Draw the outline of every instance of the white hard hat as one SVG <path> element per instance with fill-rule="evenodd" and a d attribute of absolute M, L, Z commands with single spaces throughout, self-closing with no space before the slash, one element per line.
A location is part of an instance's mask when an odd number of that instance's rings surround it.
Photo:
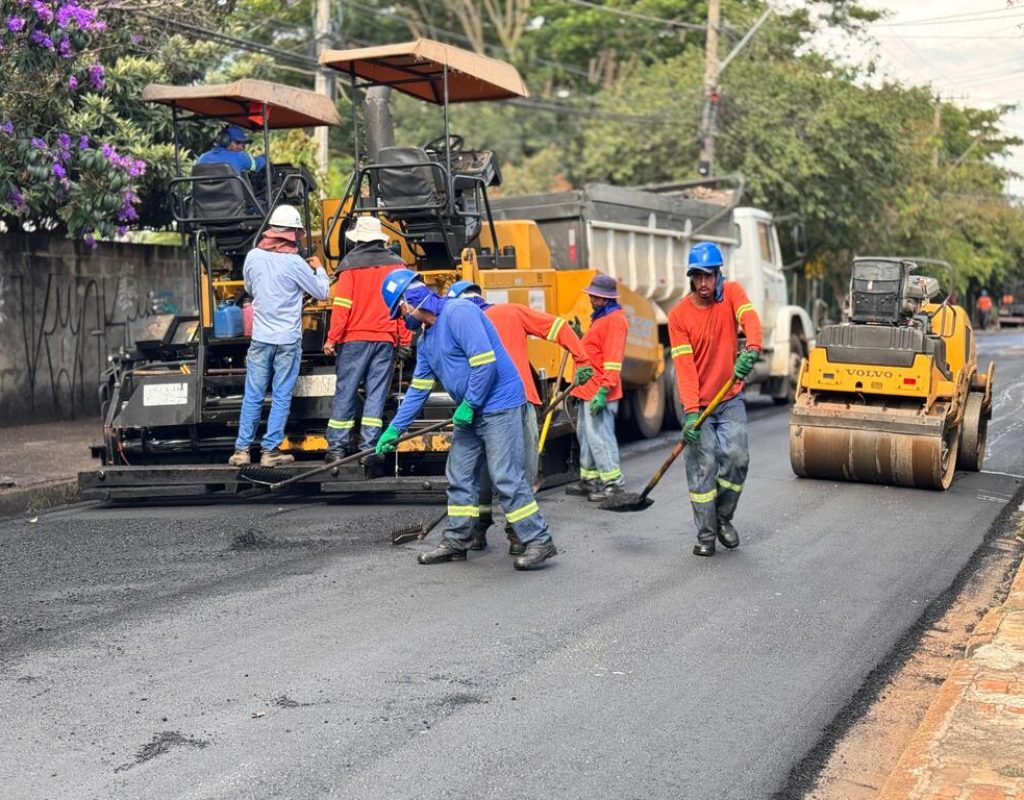
<path fill-rule="evenodd" d="M 388 242 L 389 236 L 383 232 L 379 218 L 371 215 L 364 215 L 356 218 L 355 225 L 350 228 L 346 233 L 346 238 L 353 242 L 366 242 L 375 241 Z"/>
<path fill-rule="evenodd" d="M 299 211 L 292 205 L 283 204 L 276 207 L 269 219 L 268 224 L 273 227 L 302 229 L 304 228 Z"/>

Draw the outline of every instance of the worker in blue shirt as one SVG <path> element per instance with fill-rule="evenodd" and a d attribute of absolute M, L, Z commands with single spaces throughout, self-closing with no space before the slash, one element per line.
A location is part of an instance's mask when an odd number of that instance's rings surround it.
<path fill-rule="evenodd" d="M 227 125 L 219 134 L 213 147 L 199 156 L 196 161 L 197 164 L 227 163 L 232 166 L 237 174 L 263 170 L 266 165 L 266 157 L 261 155 L 254 158 L 245 150 L 245 146 L 251 142 L 251 138 L 245 129 L 237 125 Z"/>
<path fill-rule="evenodd" d="M 424 328 L 416 346 L 416 362 L 411 385 L 390 425 L 379 438 L 376 448 L 378 455 L 394 451 L 396 441 L 418 414 L 438 379 L 457 405 L 453 418 L 455 425 L 446 468 L 448 487 L 448 525 L 436 549 L 419 555 L 421 565 L 465 560 L 479 511 L 479 460 L 483 455 L 506 518 L 526 550 L 513 561 L 517 570 L 537 569 L 557 551 L 525 475 L 524 414 L 529 411 L 520 375 L 501 343 L 496 330 L 477 306 L 466 300 L 441 298 L 427 288 L 413 270 L 399 269 L 387 275 L 381 293 L 393 319 L 402 313 L 409 329 Z"/>

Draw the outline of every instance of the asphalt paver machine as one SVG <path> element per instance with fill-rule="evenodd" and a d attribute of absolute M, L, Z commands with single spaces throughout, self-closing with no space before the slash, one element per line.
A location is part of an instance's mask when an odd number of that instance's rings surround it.
<path fill-rule="evenodd" d="M 851 278 L 849 321 L 822 328 L 802 368 L 789 424 L 791 465 L 797 476 L 947 490 L 957 470 L 980 471 L 984 458 L 987 426 L 992 412 L 993 363 L 982 373 L 978 371 L 974 332 L 967 311 L 947 300 L 935 301 L 941 293 L 938 279 L 918 273 L 918 266 L 927 263 L 948 267 L 944 261 L 890 257 L 855 258 Z"/>

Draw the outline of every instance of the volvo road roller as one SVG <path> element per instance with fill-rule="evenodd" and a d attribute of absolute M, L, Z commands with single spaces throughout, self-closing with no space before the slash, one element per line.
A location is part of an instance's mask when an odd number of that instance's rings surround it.
<path fill-rule="evenodd" d="M 917 273 L 917 261 L 898 257 L 867 257 L 854 259 L 849 298 L 849 321 L 822 328 L 802 368 L 790 420 L 790 459 L 797 476 L 947 490 L 957 469 L 975 471 L 982 469 L 995 365 L 982 374 L 977 369 L 974 333 L 966 310 L 945 300 L 938 302 L 940 287 L 936 278 Z"/>

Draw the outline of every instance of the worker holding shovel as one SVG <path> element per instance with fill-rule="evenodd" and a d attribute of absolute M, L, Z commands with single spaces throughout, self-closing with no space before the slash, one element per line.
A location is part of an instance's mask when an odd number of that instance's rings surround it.
<path fill-rule="evenodd" d="M 729 550 L 739 546 L 739 535 L 731 522 L 747 475 L 749 457 L 746 413 L 741 394 L 743 380 L 751 372 L 761 349 L 761 327 L 759 317 L 739 283 L 724 280 L 722 252 L 716 244 L 703 242 L 692 247 L 687 262 L 692 291 L 669 312 L 668 321 L 671 350 L 677 377 L 677 386 L 686 416 L 682 437 L 686 445 L 684 455 L 690 498 L 697 527 L 697 543 L 692 551 L 699 556 L 714 556 L 716 540 Z M 738 354 L 738 325 L 746 336 L 746 349 Z M 700 425 L 700 409 L 715 406 Z M 728 385 L 724 395 L 718 390 Z"/>

